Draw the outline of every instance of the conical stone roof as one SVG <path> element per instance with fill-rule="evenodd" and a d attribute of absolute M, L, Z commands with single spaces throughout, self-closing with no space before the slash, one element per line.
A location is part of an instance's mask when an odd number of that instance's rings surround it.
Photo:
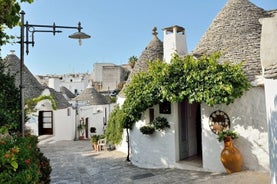
<path fill-rule="evenodd" d="M 243 69 L 249 80 L 253 81 L 257 75 L 261 75 L 262 70 L 261 66 L 260 55 L 261 24 L 260 24 L 258 19 L 271 16 L 271 14 L 260 8 L 256 6 L 247 0 L 229 0 L 223 8 L 215 18 L 210 26 L 206 32 L 203 36 L 195 49 L 192 54 L 198 55 L 205 54 L 209 54 L 213 52 L 219 51 L 223 54 L 220 61 L 229 61 L 233 63 L 238 63 L 245 59 L 245 63 Z"/>
<path fill-rule="evenodd" d="M 158 59 L 162 61 L 163 59 L 163 42 L 158 38 L 157 34 L 157 29 L 155 26 L 152 31 L 153 38 L 144 50 L 140 56 L 135 64 L 135 65 L 128 78 L 126 83 L 123 88 L 119 94 L 119 96 L 124 97 L 124 93 L 123 93 L 125 86 L 129 84 L 133 75 L 141 71 L 147 71 L 148 69 L 148 63 L 149 61 L 153 61 Z"/>
<path fill-rule="evenodd" d="M 26 99 L 31 99 L 40 96 L 45 87 L 42 86 L 32 74 L 24 64 L 23 69 L 23 82 L 24 89 L 23 87 L 24 97 Z M 12 51 L 10 54 L 9 53 L 5 59 L 5 62 L 7 62 L 8 68 L 9 69 L 11 73 L 15 75 L 15 80 L 16 86 L 18 86 L 19 88 L 20 82 L 20 60 Z"/>
<path fill-rule="evenodd" d="M 23 69 L 23 83 L 22 81 L 24 88 L 23 87 L 24 98 L 26 99 L 30 99 L 34 98 L 39 97 L 42 93 L 47 87 L 42 86 L 29 70 L 24 64 Z M 10 73 L 15 75 L 15 80 L 16 86 L 20 87 L 19 86 L 20 82 L 20 59 L 12 52 L 5 57 L 5 61 L 6 63 L 7 61 L 8 69 Z M 57 108 L 60 109 L 66 108 L 70 106 L 71 106 L 61 93 L 58 92 L 51 88 L 48 88 L 53 96 L 56 102 Z"/>
<path fill-rule="evenodd" d="M 90 85 L 86 88 L 86 89 L 82 91 L 80 95 L 79 95 L 72 100 L 76 101 L 80 101 L 86 103 L 88 105 L 101 105 L 108 104 L 108 102 L 105 96 L 104 96 L 95 90 L 95 88 Z"/>
<path fill-rule="evenodd" d="M 70 99 L 72 99 L 76 97 L 76 95 L 72 93 L 69 89 L 63 86 L 60 87 L 60 92 L 65 95 Z"/>

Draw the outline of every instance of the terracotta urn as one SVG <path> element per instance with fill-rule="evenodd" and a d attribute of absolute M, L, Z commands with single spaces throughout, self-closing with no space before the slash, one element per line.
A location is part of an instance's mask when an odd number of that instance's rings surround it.
<path fill-rule="evenodd" d="M 231 136 L 227 136 L 224 140 L 224 148 L 221 153 L 221 161 L 225 169 L 228 174 L 236 172 L 240 172 L 242 169 L 242 164 L 243 160 L 242 156 L 240 152 L 233 144 Z"/>

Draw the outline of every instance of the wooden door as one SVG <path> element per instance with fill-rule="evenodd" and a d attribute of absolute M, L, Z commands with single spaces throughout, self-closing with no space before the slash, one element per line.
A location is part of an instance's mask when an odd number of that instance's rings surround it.
<path fill-rule="evenodd" d="M 51 111 L 39 111 L 39 118 L 38 116 L 39 122 L 38 121 L 39 126 L 39 135 L 53 135 L 53 112 Z"/>

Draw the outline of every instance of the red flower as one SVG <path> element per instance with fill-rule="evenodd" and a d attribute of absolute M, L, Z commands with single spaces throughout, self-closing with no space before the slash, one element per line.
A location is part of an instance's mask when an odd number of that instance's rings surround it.
<path fill-rule="evenodd" d="M 7 155 L 6 153 L 4 157 L 7 158 L 5 159 L 10 158 L 10 154 L 7 153 Z"/>
<path fill-rule="evenodd" d="M 25 162 L 28 166 L 31 162 L 31 160 L 30 159 L 26 159 Z"/>

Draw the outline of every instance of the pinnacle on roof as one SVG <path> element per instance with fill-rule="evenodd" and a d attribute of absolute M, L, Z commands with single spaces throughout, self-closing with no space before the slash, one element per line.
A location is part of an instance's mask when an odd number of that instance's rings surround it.
<path fill-rule="evenodd" d="M 157 29 L 155 26 L 152 30 L 153 39 L 152 37 L 152 39 L 140 56 L 135 64 L 135 65 L 129 76 L 127 81 L 125 85 L 124 86 L 129 84 L 131 79 L 133 75 L 141 71 L 146 71 L 148 68 L 148 64 L 149 60 L 150 62 L 155 60 L 157 59 L 162 60 L 163 58 L 163 42 L 158 38 L 157 34 Z M 123 92 L 122 92 L 118 95 L 123 96 Z M 123 90 L 124 89 L 120 90 L 123 91 Z"/>

